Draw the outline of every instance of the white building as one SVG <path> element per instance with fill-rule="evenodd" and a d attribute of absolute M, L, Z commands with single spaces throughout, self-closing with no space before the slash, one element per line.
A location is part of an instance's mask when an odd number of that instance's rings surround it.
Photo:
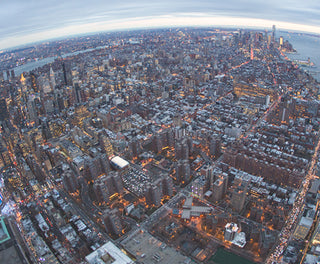
<path fill-rule="evenodd" d="M 135 262 L 132 260 L 126 255 L 116 246 L 110 241 L 109 241 L 101 247 L 96 250 L 90 254 L 85 258 L 88 263 L 91 264 L 107 264 L 105 263 L 112 264 L 130 264 Z"/>

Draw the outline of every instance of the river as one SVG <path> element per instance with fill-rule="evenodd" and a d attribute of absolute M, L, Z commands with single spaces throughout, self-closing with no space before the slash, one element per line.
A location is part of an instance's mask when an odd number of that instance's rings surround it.
<path fill-rule="evenodd" d="M 49 57 L 39 60 L 27 63 L 12 69 L 14 70 L 16 76 L 18 76 L 22 74 L 24 72 L 28 72 L 35 69 L 39 67 L 41 67 L 49 63 L 51 63 L 56 59 L 59 57 L 57 56 L 53 57 Z M 98 46 L 100 47 L 92 48 L 88 49 L 74 52 L 63 54 L 61 57 L 65 58 L 71 56 L 72 56 L 83 53 L 89 52 L 95 50 L 102 49 L 107 47 L 109 46 Z M 4 75 L 6 78 L 6 74 L 4 71 Z"/>
<path fill-rule="evenodd" d="M 307 61 L 309 57 L 310 59 L 315 65 L 314 67 L 302 67 L 302 69 L 307 70 L 316 80 L 320 81 L 320 35 L 319 37 L 301 33 L 284 33 L 282 32 L 277 34 L 279 36 L 283 36 L 284 40 L 288 40 L 293 46 L 297 53 L 291 53 L 286 55 L 292 60 L 302 60 Z"/>
<path fill-rule="evenodd" d="M 283 36 L 284 40 L 288 40 L 293 46 L 297 53 L 291 53 L 286 55 L 293 60 L 307 60 L 309 57 L 315 65 L 314 67 L 302 67 L 303 69 L 308 71 L 314 78 L 320 81 L 320 37 L 312 36 L 307 34 L 299 33 L 295 33 L 277 32 L 277 37 Z M 15 75 L 17 76 L 24 72 L 27 72 L 37 68 L 43 66 L 48 63 L 52 63 L 57 57 L 50 57 L 46 58 L 36 61 L 25 64 L 14 68 Z M 62 57 L 64 58 L 82 53 L 88 52 L 93 50 L 105 48 L 107 46 L 99 46 L 101 47 L 92 48 L 80 51 L 69 53 L 63 54 Z M 6 74 L 3 75 L 6 76 Z"/>

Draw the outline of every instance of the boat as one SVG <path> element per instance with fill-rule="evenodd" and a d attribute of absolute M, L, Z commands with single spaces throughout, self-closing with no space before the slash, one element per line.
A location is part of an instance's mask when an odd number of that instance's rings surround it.
<path fill-rule="evenodd" d="M 303 67 L 315 67 L 315 64 L 312 62 L 311 61 L 309 57 L 308 60 L 294 60 L 295 63 Z"/>

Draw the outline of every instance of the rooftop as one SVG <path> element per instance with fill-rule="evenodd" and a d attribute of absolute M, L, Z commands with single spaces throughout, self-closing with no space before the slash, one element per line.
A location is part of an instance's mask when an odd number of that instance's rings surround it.
<path fill-rule="evenodd" d="M 139 263 L 157 263 L 162 264 L 173 263 L 177 264 L 182 263 L 190 263 L 191 260 L 187 257 L 186 257 L 179 253 L 174 249 L 168 246 L 164 243 L 157 239 L 147 232 L 143 230 L 137 230 L 134 234 L 126 239 L 121 243 L 124 248 L 129 252 L 134 255 Z"/>
<path fill-rule="evenodd" d="M 112 158 L 111 161 L 113 163 L 118 167 L 121 169 L 129 165 L 129 163 L 125 160 L 118 156 L 116 156 Z"/>
<path fill-rule="evenodd" d="M 10 236 L 8 231 L 4 222 L 4 218 L 1 218 L 0 221 L 0 244 L 4 243 L 5 241 L 10 240 Z"/>
<path fill-rule="evenodd" d="M 87 256 L 85 258 L 88 263 L 93 264 L 124 264 L 135 263 L 116 246 L 110 241 L 109 241 L 98 249 L 93 252 Z"/>
<path fill-rule="evenodd" d="M 1 263 L 12 264 L 18 264 L 23 263 L 20 258 L 18 252 L 14 246 L 12 246 L 8 248 L 0 251 L 0 257 Z"/>

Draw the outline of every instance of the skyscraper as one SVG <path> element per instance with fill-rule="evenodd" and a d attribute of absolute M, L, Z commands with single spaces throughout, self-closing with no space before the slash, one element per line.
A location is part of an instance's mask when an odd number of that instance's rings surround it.
<path fill-rule="evenodd" d="M 284 41 L 283 36 L 280 36 L 279 43 L 280 46 L 282 47 L 284 43 Z"/>
<path fill-rule="evenodd" d="M 113 152 L 113 147 L 109 139 L 106 135 L 102 134 L 100 134 L 99 137 L 99 142 L 100 144 L 103 148 L 107 156 L 108 157 L 109 157 L 113 156 L 114 150 Z"/>
<path fill-rule="evenodd" d="M 64 172 L 63 176 L 62 177 L 64 187 L 67 191 L 72 193 L 76 191 L 78 187 L 78 182 L 75 175 L 74 174 L 71 170 Z"/>
<path fill-rule="evenodd" d="M 221 200 L 223 196 L 226 192 L 227 178 L 228 177 L 227 175 L 223 177 L 219 177 L 213 184 L 212 190 L 213 194 L 213 201 L 217 201 Z"/>
<path fill-rule="evenodd" d="M 186 138 L 183 139 L 178 141 L 177 141 L 175 145 L 175 156 L 177 160 L 188 160 L 189 158 L 189 147 L 188 142 Z"/>
<path fill-rule="evenodd" d="M 39 124 L 39 120 L 38 119 L 36 107 L 34 99 L 36 99 L 32 96 L 30 94 L 27 102 L 27 104 L 28 116 L 30 120 L 35 122 L 37 126 Z"/>
<path fill-rule="evenodd" d="M 162 183 L 162 194 L 165 195 L 170 196 L 170 198 L 173 194 L 173 182 L 171 177 L 167 176 L 163 178 Z"/>
<path fill-rule="evenodd" d="M 244 207 L 247 194 L 247 190 L 248 182 L 241 182 L 234 190 L 232 193 L 231 202 L 231 206 L 235 211 L 240 212 L 243 208 Z"/>
<path fill-rule="evenodd" d="M 211 135 L 209 139 L 209 147 L 210 155 L 214 157 L 214 158 L 218 158 L 221 154 L 221 145 L 220 138 L 216 135 Z"/>
<path fill-rule="evenodd" d="M 272 27 L 272 41 L 274 42 L 275 41 L 275 37 L 276 27 L 274 24 Z"/>
<path fill-rule="evenodd" d="M 31 79 L 32 87 L 34 91 L 35 92 L 39 92 L 39 89 L 37 80 L 37 76 L 32 73 L 30 75 Z"/>
<path fill-rule="evenodd" d="M 63 62 L 62 66 L 63 68 L 64 81 L 66 86 L 71 86 L 73 85 L 72 80 L 71 65 L 67 62 Z"/>
<path fill-rule="evenodd" d="M 189 181 L 190 179 L 191 174 L 190 171 L 190 165 L 188 160 L 179 160 L 176 164 L 176 179 L 179 184 L 183 184 Z"/>
<path fill-rule="evenodd" d="M 9 113 L 7 108 L 6 101 L 5 99 L 0 99 L 0 121 L 3 121 L 9 118 Z"/>
<path fill-rule="evenodd" d="M 122 230 L 122 224 L 120 219 L 118 215 L 117 214 L 117 209 L 112 210 L 108 209 L 106 211 L 105 209 L 105 214 L 103 216 L 103 222 L 108 233 L 110 233 L 113 235 L 119 236 L 121 234 Z"/>
<path fill-rule="evenodd" d="M 55 74 L 52 68 L 53 67 L 50 67 L 50 71 L 49 76 L 50 86 L 52 90 L 54 90 L 56 85 L 55 76 Z"/>
<path fill-rule="evenodd" d="M 109 200 L 110 194 L 109 195 L 109 190 L 105 182 L 104 183 L 105 177 L 102 176 L 102 177 L 98 179 L 94 182 L 93 187 L 97 201 L 97 202 L 101 203 L 110 201 Z"/>
<path fill-rule="evenodd" d="M 150 185 L 147 189 L 145 196 L 146 200 L 146 203 L 150 206 L 154 205 L 155 206 L 159 206 L 161 203 L 161 189 L 154 185 Z"/>
<path fill-rule="evenodd" d="M 11 73 L 11 78 L 14 79 L 15 77 L 15 72 L 12 68 Z"/>
<path fill-rule="evenodd" d="M 81 101 L 81 90 L 79 84 L 80 83 L 74 83 L 74 87 L 75 99 L 76 103 L 80 103 Z"/>
<path fill-rule="evenodd" d="M 224 239 L 228 241 L 232 241 L 234 239 L 235 235 L 238 231 L 239 228 L 238 227 L 236 223 L 228 223 L 225 227 L 224 235 Z"/>

